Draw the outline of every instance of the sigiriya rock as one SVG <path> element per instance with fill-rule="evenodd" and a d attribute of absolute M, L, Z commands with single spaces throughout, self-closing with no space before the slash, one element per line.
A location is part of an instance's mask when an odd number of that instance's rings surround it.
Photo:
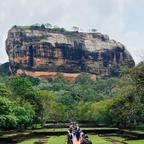
<path fill-rule="evenodd" d="M 102 78 L 105 77 L 109 77 L 114 76 L 113 71 L 121 66 L 122 62 L 127 59 L 132 60 L 134 65 L 133 59 L 126 49 L 124 45 L 119 42 L 113 41 L 115 40 L 110 40 L 108 35 L 104 35 L 100 33 L 93 33 L 71 32 L 63 32 L 51 30 L 46 30 L 24 29 L 15 27 L 9 30 L 8 35 L 6 42 L 6 50 L 9 57 L 10 65 L 10 70 L 12 75 L 24 75 L 22 74 L 29 75 L 34 77 L 38 77 L 41 79 L 46 79 L 50 77 L 54 77 L 58 72 L 62 73 L 68 79 L 72 79 L 79 75 L 79 73 L 84 72 L 90 73 L 92 78 L 98 77 Z"/>

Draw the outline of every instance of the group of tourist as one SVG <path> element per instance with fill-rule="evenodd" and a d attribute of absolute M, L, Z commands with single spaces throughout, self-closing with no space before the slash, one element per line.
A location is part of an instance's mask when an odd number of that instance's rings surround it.
<path fill-rule="evenodd" d="M 78 123 L 71 122 L 69 128 L 68 133 L 68 137 L 67 144 L 74 144 L 74 136 L 78 142 L 79 140 L 81 144 L 92 144 L 92 143 L 88 138 L 88 136 L 85 136 L 84 132 L 81 130 L 78 124 Z"/>

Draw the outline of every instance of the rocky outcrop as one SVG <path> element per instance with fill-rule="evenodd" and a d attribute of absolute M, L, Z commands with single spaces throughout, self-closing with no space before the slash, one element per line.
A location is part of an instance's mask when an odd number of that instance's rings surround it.
<path fill-rule="evenodd" d="M 12 75 L 20 75 L 25 74 L 41 78 L 41 79 L 55 76 L 57 72 L 61 72 L 68 78 L 74 78 L 79 75 L 80 72 L 84 72 L 91 73 L 93 78 L 98 77 L 108 77 L 112 76 L 112 70 L 118 68 L 125 59 L 129 59 L 133 61 L 132 57 L 130 55 L 122 44 L 113 40 L 110 40 L 107 35 L 103 35 L 99 33 L 90 33 L 68 32 L 61 32 L 42 30 L 44 31 L 36 30 L 25 29 L 15 28 L 11 28 L 8 33 L 8 37 L 6 41 L 6 50 L 9 57 L 10 65 L 10 70 Z"/>

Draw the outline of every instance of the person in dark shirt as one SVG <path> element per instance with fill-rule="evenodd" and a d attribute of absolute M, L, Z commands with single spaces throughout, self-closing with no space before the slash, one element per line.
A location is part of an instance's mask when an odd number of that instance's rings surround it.
<path fill-rule="evenodd" d="M 75 130 L 75 134 L 77 139 L 78 142 L 80 138 L 80 128 L 78 126 L 78 124 Z"/>
<path fill-rule="evenodd" d="M 92 144 L 92 143 L 88 138 L 88 136 L 85 136 L 85 139 L 82 139 L 81 144 Z"/>
<path fill-rule="evenodd" d="M 67 144 L 73 144 L 73 133 L 71 129 L 68 131 L 68 139 Z"/>

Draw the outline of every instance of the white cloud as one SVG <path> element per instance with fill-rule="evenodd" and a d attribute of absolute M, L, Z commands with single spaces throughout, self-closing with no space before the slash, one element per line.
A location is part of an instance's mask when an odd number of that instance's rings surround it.
<path fill-rule="evenodd" d="M 58 25 L 63 26 L 67 28 L 71 28 L 74 25 L 78 26 L 86 30 L 92 28 L 96 28 L 100 32 L 105 33 L 110 35 L 110 37 L 119 41 L 123 42 L 134 57 L 136 61 L 141 61 L 136 55 L 136 51 L 143 51 L 142 44 L 144 36 L 143 32 L 137 30 L 143 29 L 142 24 L 140 25 L 141 20 L 143 23 L 144 21 L 143 19 L 139 19 L 138 23 L 135 22 L 138 16 L 144 11 L 142 7 L 143 1 L 139 0 L 139 4 L 136 0 L 2 0 L 0 7 L 0 34 L 1 32 L 0 41 L 0 63 L 5 62 L 7 58 L 4 47 L 7 31 L 14 25 L 28 25 L 36 23 L 46 23 L 48 22 L 54 25 Z M 140 8 L 136 11 L 131 11 L 135 8 Z M 131 23 L 134 18 L 133 25 Z M 136 28 L 138 24 L 139 28 Z M 132 29 L 133 27 L 138 29 Z M 130 16 L 132 17 L 130 20 Z"/>
<path fill-rule="evenodd" d="M 129 32 L 124 35 L 123 36 L 121 39 L 122 42 L 127 46 L 128 46 L 127 48 L 132 55 L 135 60 L 136 64 L 140 61 L 144 60 L 144 48 L 142 44 L 144 40 L 144 35 L 142 35 L 137 32 Z"/>

